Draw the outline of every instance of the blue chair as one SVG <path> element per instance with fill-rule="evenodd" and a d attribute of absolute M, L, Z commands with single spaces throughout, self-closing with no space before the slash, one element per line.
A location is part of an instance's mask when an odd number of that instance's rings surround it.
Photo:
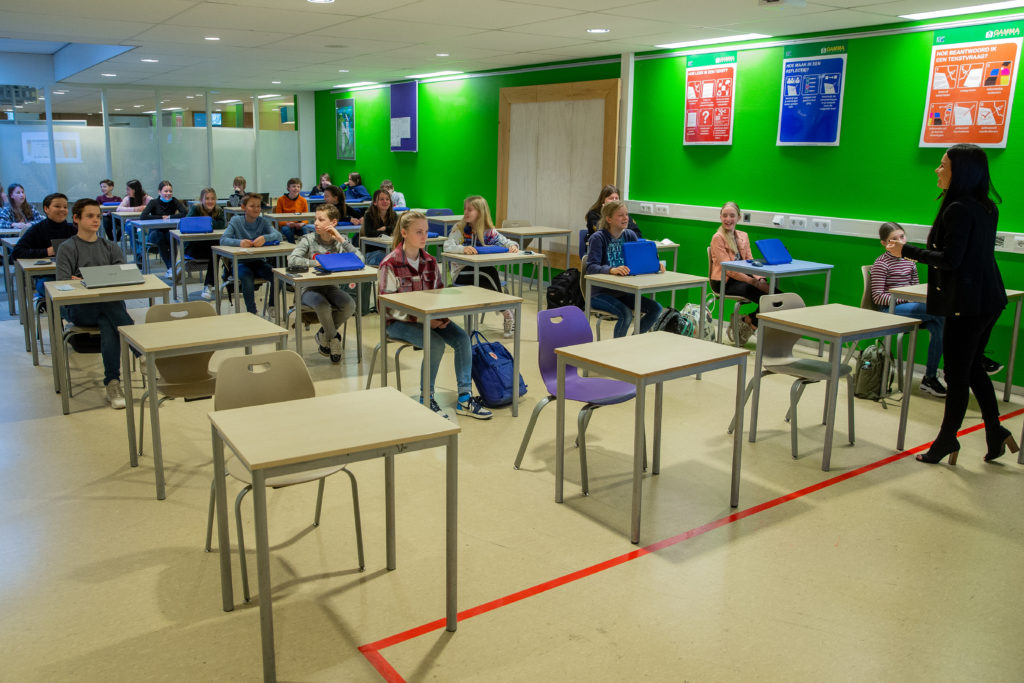
<path fill-rule="evenodd" d="M 448 208 L 439 208 L 435 209 L 427 209 L 425 214 L 428 218 L 428 232 L 435 232 L 447 236 L 450 228 L 449 224 L 433 221 L 429 221 L 429 217 L 434 216 L 449 216 L 454 215 L 452 210 Z"/>

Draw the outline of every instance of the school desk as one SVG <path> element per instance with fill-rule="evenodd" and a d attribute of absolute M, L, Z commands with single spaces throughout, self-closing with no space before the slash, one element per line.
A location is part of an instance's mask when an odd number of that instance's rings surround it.
<path fill-rule="evenodd" d="M 596 286 L 634 294 L 633 335 L 639 334 L 641 315 L 641 295 L 700 287 L 702 303 L 707 297 L 708 278 L 706 277 L 666 270 L 665 272 L 640 275 L 619 276 L 608 274 L 593 274 L 585 276 L 585 313 L 589 321 L 591 311 L 592 287 Z M 703 339 L 704 327 L 704 315 L 698 316 L 698 331 L 697 338 Z"/>
<path fill-rule="evenodd" d="M 225 230 L 217 230 L 207 233 L 183 233 L 177 229 L 173 229 L 169 232 L 170 238 L 171 257 L 172 269 L 177 265 L 179 255 L 181 259 L 181 265 L 179 282 L 181 287 L 181 295 L 179 299 L 177 283 L 174 284 L 173 293 L 176 301 L 188 299 L 185 266 L 185 250 L 187 243 L 192 242 L 213 241 L 218 243 Z M 214 268 L 213 257 L 207 267 Z"/>
<path fill-rule="evenodd" d="M 56 261 L 49 258 L 41 259 L 17 259 L 16 264 L 17 292 L 20 303 L 20 315 L 26 342 L 26 351 L 31 351 L 34 366 L 39 366 L 39 358 L 37 337 L 42 331 L 36 328 L 34 310 L 32 304 L 34 291 L 33 278 L 37 277 L 54 276 L 56 272 Z"/>
<path fill-rule="evenodd" d="M 257 247 L 238 247 L 222 245 L 216 245 L 211 248 L 214 263 L 210 266 L 214 268 L 215 290 L 215 306 L 219 315 L 221 308 L 221 271 L 216 259 L 221 258 L 231 260 L 236 309 L 240 310 L 241 304 L 239 303 L 241 295 L 239 280 L 239 261 L 254 259 L 275 259 L 278 266 L 283 265 L 282 262 L 289 253 L 294 249 L 294 244 L 284 241 L 277 245 Z M 272 282 L 267 286 L 273 286 Z"/>

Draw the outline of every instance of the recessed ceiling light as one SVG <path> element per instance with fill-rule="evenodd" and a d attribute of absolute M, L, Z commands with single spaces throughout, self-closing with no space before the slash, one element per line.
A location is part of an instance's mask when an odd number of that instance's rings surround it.
<path fill-rule="evenodd" d="M 350 71 L 347 69 L 338 69 L 339 73 L 347 73 Z"/>
<path fill-rule="evenodd" d="M 223 111 L 219 108 L 216 109 L 214 109 L 214 111 L 219 112 Z"/>
<path fill-rule="evenodd" d="M 206 36 L 204 39 L 208 41 L 219 41 L 220 39 L 219 37 L 213 36 Z"/>
<path fill-rule="evenodd" d="M 435 56 L 438 57 L 446 57 L 450 56 L 449 53 L 436 53 Z"/>
<path fill-rule="evenodd" d="M 186 96 L 186 99 L 194 99 L 194 96 Z"/>
<path fill-rule="evenodd" d="M 1024 0 L 1013 0 L 1006 2 L 990 3 L 986 4 L 926 12 L 904 15 L 899 15 L 903 18 L 913 20 L 921 20 L 974 13 L 991 11 L 1021 7 L 1024 6 Z"/>
<path fill-rule="evenodd" d="M 281 81 L 272 81 L 272 84 L 281 84 Z"/>
<path fill-rule="evenodd" d="M 455 75 L 463 73 L 459 71 L 442 71 L 438 72 L 428 73 L 423 74 L 411 75 L 407 76 L 407 78 L 419 79 Z"/>
<path fill-rule="evenodd" d="M 257 99 L 264 99 L 277 98 L 282 96 L 279 94 L 265 94 L 257 96 Z"/>
<path fill-rule="evenodd" d="M 240 103 L 241 101 L 242 100 L 233 99 L 229 99 L 227 100 L 223 100 L 214 102 L 217 104 L 231 104 Z"/>
<path fill-rule="evenodd" d="M 610 32 L 610 29 L 604 28 L 590 28 L 586 30 L 587 33 L 596 34 L 605 34 Z"/>
<path fill-rule="evenodd" d="M 102 73 L 101 76 L 104 77 L 116 77 L 116 74 L 110 73 Z"/>
<path fill-rule="evenodd" d="M 349 88 L 365 86 L 372 85 L 376 85 L 376 82 L 369 82 L 365 81 L 363 82 L 358 82 L 336 85 L 332 87 L 337 88 Z"/>
<path fill-rule="evenodd" d="M 315 4 L 329 4 L 335 2 L 335 0 L 306 0 L 309 2 Z"/>
<path fill-rule="evenodd" d="M 725 43 L 737 42 L 758 39 L 770 38 L 772 36 L 756 33 L 751 33 L 723 37 L 686 41 L 675 43 L 654 45 L 654 47 L 668 49 Z"/>
<path fill-rule="evenodd" d="M 160 61 L 157 59 L 147 58 L 143 58 L 139 60 L 142 62 L 149 63 L 157 63 Z"/>
<path fill-rule="evenodd" d="M 122 111 L 122 109 L 120 108 L 115 108 L 114 111 Z"/>
<path fill-rule="evenodd" d="M 133 108 L 140 108 L 144 106 L 145 105 L 133 105 Z"/>

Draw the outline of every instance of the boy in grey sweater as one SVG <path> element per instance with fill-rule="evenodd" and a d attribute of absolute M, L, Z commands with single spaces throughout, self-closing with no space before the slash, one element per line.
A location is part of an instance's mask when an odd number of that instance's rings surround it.
<path fill-rule="evenodd" d="M 251 193 L 245 196 L 242 203 L 245 213 L 241 216 L 233 216 L 220 240 L 221 245 L 247 248 L 264 246 L 268 242 L 279 242 L 283 239 L 281 233 L 274 229 L 269 219 L 261 215 L 262 209 L 262 196 Z M 238 275 L 241 282 L 234 285 L 241 291 L 248 312 L 257 314 L 254 292 L 255 288 L 254 281 L 257 276 L 269 282 L 273 282 L 273 274 L 270 264 L 264 259 L 247 259 L 239 262 Z M 274 308 L 274 292 L 271 286 L 268 301 L 269 308 Z M 269 316 L 273 321 L 274 317 L 272 309 Z"/>
<path fill-rule="evenodd" d="M 61 245 L 57 253 L 56 280 L 81 279 L 81 267 L 123 264 L 123 254 L 116 244 L 99 235 L 102 220 L 100 205 L 95 199 L 79 199 L 73 206 L 72 217 L 77 230 L 76 234 Z M 107 402 L 115 409 L 125 409 L 125 400 L 120 380 L 120 342 L 117 327 L 134 324 L 123 301 L 71 305 L 64 308 L 64 315 L 73 325 L 94 326 L 100 328 L 100 342 Z"/>

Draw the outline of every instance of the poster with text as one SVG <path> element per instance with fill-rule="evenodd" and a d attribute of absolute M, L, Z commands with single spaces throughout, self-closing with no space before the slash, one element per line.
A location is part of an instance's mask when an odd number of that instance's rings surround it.
<path fill-rule="evenodd" d="M 783 62 L 781 99 L 777 142 L 778 146 L 838 146 L 839 142 L 847 55 L 845 42 L 837 43 L 793 46 L 786 49 Z"/>
<path fill-rule="evenodd" d="M 1001 24 L 957 29 L 935 34 L 932 50 L 926 106 L 920 141 L 920 147 L 947 147 L 957 143 L 973 143 L 983 147 L 1006 148 L 1007 139 L 1022 38 L 1019 24 Z"/>
<path fill-rule="evenodd" d="M 337 99 L 335 103 L 336 115 L 336 137 L 337 159 L 342 160 L 355 160 L 355 136 L 354 113 L 354 99 Z"/>
<path fill-rule="evenodd" d="M 736 52 L 688 56 L 686 70 L 684 122 L 684 145 L 732 145 L 734 98 L 737 71 Z"/>

